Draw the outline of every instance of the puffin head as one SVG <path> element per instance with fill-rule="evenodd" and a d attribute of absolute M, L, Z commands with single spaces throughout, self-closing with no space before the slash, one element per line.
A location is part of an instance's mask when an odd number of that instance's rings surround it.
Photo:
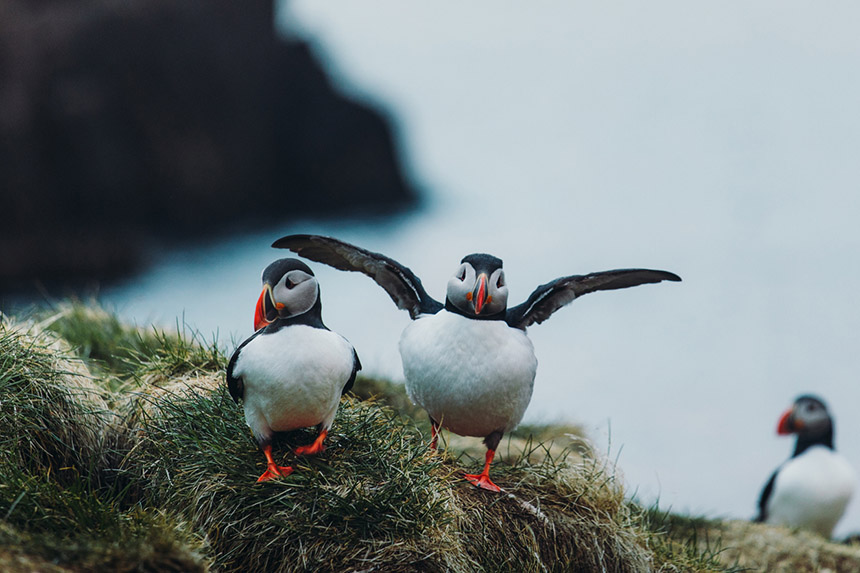
<path fill-rule="evenodd" d="M 783 413 L 778 423 L 777 431 L 779 435 L 799 434 L 812 435 L 825 433 L 832 430 L 832 420 L 825 404 L 820 398 L 812 395 L 804 395 L 797 398 L 792 407 Z"/>
<path fill-rule="evenodd" d="M 833 448 L 833 422 L 825 404 L 820 398 L 812 395 L 802 395 L 796 399 L 792 407 L 783 413 L 778 422 L 777 431 L 779 435 L 797 434 L 798 442 L 796 454 L 813 445 L 822 445 Z"/>
<path fill-rule="evenodd" d="M 462 259 L 461 263 L 454 275 L 449 281 L 447 287 L 446 307 L 453 307 L 460 313 L 473 318 L 490 318 L 505 312 L 507 307 L 508 290 L 505 279 L 502 260 L 494 256 L 486 254 L 470 254 Z"/>
<path fill-rule="evenodd" d="M 254 322 L 255 331 L 262 328 L 279 318 L 288 318 L 300 315 L 312 309 L 319 302 L 319 284 L 310 268 L 306 264 L 296 259 L 286 258 L 277 260 L 266 267 L 262 274 L 263 289 L 257 303 Z"/>

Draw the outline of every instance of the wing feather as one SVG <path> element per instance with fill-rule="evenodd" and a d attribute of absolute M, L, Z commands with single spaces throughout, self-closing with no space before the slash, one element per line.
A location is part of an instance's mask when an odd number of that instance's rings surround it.
<path fill-rule="evenodd" d="M 777 475 L 779 473 L 779 469 L 773 472 L 773 473 L 764 487 L 760 496 L 758 504 L 759 513 L 753 520 L 757 522 L 765 522 L 768 517 L 768 504 L 770 500 Z"/>
<path fill-rule="evenodd" d="M 619 269 L 609 271 L 597 272 L 586 275 L 574 275 L 557 279 L 538 287 L 525 302 L 508 310 L 506 320 L 509 325 L 523 330 L 534 323 L 541 323 L 550 317 L 553 313 L 582 295 L 601 290 L 610 290 L 627 288 L 643 284 L 658 283 L 664 280 L 675 281 L 682 280 L 676 274 L 665 271 L 644 269 Z"/>
<path fill-rule="evenodd" d="M 236 403 L 244 399 L 244 380 L 239 376 L 234 376 L 234 370 L 242 349 L 255 338 L 263 332 L 263 329 L 260 329 L 243 342 L 234 352 L 231 357 L 226 372 L 226 379 L 230 395 Z"/>
<path fill-rule="evenodd" d="M 362 370 L 362 366 L 357 353 L 353 347 L 353 357 L 354 361 L 353 366 L 353 370 L 350 377 L 345 385 L 342 390 L 342 395 L 344 395 L 351 391 L 354 385 L 357 375 L 358 371 Z"/>
<path fill-rule="evenodd" d="M 379 253 L 372 252 L 333 238 L 316 235 L 289 235 L 275 241 L 272 247 L 288 249 L 305 258 L 328 265 L 340 270 L 360 272 L 370 277 L 387 292 L 398 308 L 408 311 L 414 320 L 421 314 L 434 314 L 443 308 L 442 304 L 429 296 L 423 287 L 419 278 L 408 268 L 394 260 Z"/>

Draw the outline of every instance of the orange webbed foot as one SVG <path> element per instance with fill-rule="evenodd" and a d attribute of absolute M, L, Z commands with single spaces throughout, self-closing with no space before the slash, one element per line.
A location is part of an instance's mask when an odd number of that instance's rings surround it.
<path fill-rule="evenodd" d="M 280 477 L 285 477 L 291 474 L 295 470 L 289 466 L 280 466 L 273 464 L 269 464 L 266 471 L 258 478 L 257 483 L 263 482 Z"/>
<path fill-rule="evenodd" d="M 257 483 L 268 481 L 277 477 L 285 477 L 289 475 L 294 471 L 292 467 L 288 466 L 280 466 L 276 464 L 272 456 L 271 445 L 267 443 L 263 447 L 263 452 L 267 461 L 267 470 L 258 478 Z"/>
<path fill-rule="evenodd" d="M 497 493 L 501 493 L 501 488 L 491 481 L 488 475 L 481 473 L 483 474 L 467 474 L 463 477 L 476 487 Z"/>
<path fill-rule="evenodd" d="M 326 448 L 324 445 L 315 441 L 315 442 L 309 445 L 297 447 L 295 450 L 296 455 L 316 455 L 324 452 Z"/>
<path fill-rule="evenodd" d="M 497 493 L 501 492 L 501 488 L 492 482 L 489 476 L 490 467 L 495 454 L 495 448 L 498 440 L 495 440 L 492 444 L 492 448 L 489 447 L 485 456 L 485 464 L 481 474 L 467 474 L 464 476 L 466 480 L 476 487 Z M 497 436 L 501 436 L 500 431 Z"/>
<path fill-rule="evenodd" d="M 313 443 L 309 445 L 297 447 L 294 452 L 298 455 L 316 455 L 324 452 L 326 448 L 323 443 L 327 435 L 327 430 L 322 430 Z"/>

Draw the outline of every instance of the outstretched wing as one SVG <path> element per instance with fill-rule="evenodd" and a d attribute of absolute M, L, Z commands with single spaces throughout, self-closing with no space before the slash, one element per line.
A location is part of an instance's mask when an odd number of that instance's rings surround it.
<path fill-rule="evenodd" d="M 408 311 L 414 320 L 421 314 L 435 314 L 443 308 L 442 304 L 428 295 L 417 276 L 408 268 L 390 258 L 378 253 L 372 252 L 333 238 L 316 235 L 289 235 L 275 241 L 272 247 L 288 249 L 308 259 L 331 266 L 340 270 L 360 272 L 370 277 L 386 291 L 398 307 Z"/>
<path fill-rule="evenodd" d="M 658 283 L 664 280 L 681 281 L 680 277 L 670 272 L 645 269 L 621 269 L 581 275 L 576 275 L 560 278 L 540 286 L 532 293 L 524 303 L 507 310 L 506 321 L 511 327 L 523 329 L 535 323 L 541 323 L 547 319 L 556 311 L 576 298 L 594 291 L 620 289 L 651 283 Z"/>

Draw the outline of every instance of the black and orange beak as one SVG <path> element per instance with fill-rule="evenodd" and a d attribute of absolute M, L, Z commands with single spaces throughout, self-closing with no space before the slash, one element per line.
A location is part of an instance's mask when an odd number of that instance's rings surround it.
<path fill-rule="evenodd" d="M 778 435 L 788 435 L 793 433 L 800 429 L 801 422 L 793 417 L 794 412 L 794 408 L 792 407 L 781 415 L 778 423 L 777 430 Z"/>
<path fill-rule="evenodd" d="M 255 312 L 254 323 L 255 331 L 268 325 L 278 317 L 279 311 L 284 305 L 274 301 L 271 285 L 265 283 L 262 291 L 257 303 Z"/>
<path fill-rule="evenodd" d="M 477 278 L 477 283 L 475 289 L 470 293 L 476 315 L 480 314 L 485 305 L 491 301 L 491 296 L 488 296 L 488 277 L 486 273 L 480 273 Z"/>

